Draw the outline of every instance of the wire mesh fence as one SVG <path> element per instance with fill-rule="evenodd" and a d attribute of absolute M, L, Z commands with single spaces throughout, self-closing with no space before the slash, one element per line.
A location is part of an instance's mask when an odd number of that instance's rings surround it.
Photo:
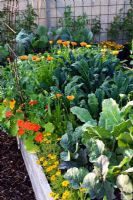
<path fill-rule="evenodd" d="M 23 10 L 26 8 L 27 4 L 32 4 L 32 5 L 36 12 L 38 16 L 37 19 L 37 24 L 45 25 L 49 28 L 59 27 L 59 19 L 64 17 L 64 13 L 65 9 L 67 6 L 71 6 L 72 13 L 72 17 L 75 18 L 80 15 L 82 17 L 85 13 L 88 18 L 88 25 L 91 29 L 96 22 L 100 22 L 101 29 L 100 30 L 99 34 L 96 35 L 95 40 L 97 42 L 104 40 L 108 40 L 112 38 L 108 35 L 108 29 L 115 16 L 120 12 L 123 17 L 125 16 L 127 12 L 130 7 L 130 0 L 19 0 L 18 2 L 19 10 Z M 123 43 L 126 39 L 124 30 L 122 31 L 119 38 L 119 41 Z M 4 5 L 6 1 L 1 0 L 3 1 L 0 1 L 0 9 Z"/>

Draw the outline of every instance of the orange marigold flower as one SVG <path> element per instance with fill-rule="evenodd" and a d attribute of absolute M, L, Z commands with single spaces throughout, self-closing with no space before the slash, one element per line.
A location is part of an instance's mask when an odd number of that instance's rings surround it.
<path fill-rule="evenodd" d="M 79 44 L 83 47 L 84 47 L 88 44 L 86 42 L 82 42 Z"/>
<path fill-rule="evenodd" d="M 18 133 L 19 136 L 22 136 L 25 132 L 26 131 L 22 128 L 19 128 Z"/>
<path fill-rule="evenodd" d="M 23 60 L 28 60 L 28 56 L 27 55 L 24 55 L 19 57 L 21 59 L 19 60 L 25 61 Z"/>
<path fill-rule="evenodd" d="M 57 93 L 56 95 L 55 93 L 56 98 L 58 98 L 62 97 L 62 94 L 61 93 Z"/>
<path fill-rule="evenodd" d="M 57 44 L 62 44 L 62 40 L 57 40 Z"/>
<path fill-rule="evenodd" d="M 11 111 L 7 111 L 5 114 L 6 118 L 9 118 L 14 115 L 13 114 Z"/>
<path fill-rule="evenodd" d="M 73 46 L 76 46 L 77 44 L 77 42 L 71 42 L 72 47 Z"/>
<path fill-rule="evenodd" d="M 35 141 L 41 143 L 43 140 L 43 134 L 41 133 L 37 133 L 35 137 Z"/>
<path fill-rule="evenodd" d="M 70 102 L 71 101 L 75 99 L 75 96 L 71 95 L 72 96 L 67 96 L 67 98 Z"/>
<path fill-rule="evenodd" d="M 50 56 L 49 56 L 45 59 L 48 61 L 52 61 L 54 58 Z"/>
<path fill-rule="evenodd" d="M 36 100 L 31 100 L 28 104 L 33 106 L 34 105 L 35 105 L 39 102 Z"/>
<path fill-rule="evenodd" d="M 32 56 L 32 61 L 40 61 L 42 59 L 37 56 Z"/>
<path fill-rule="evenodd" d="M 62 42 L 63 46 L 68 46 L 70 43 L 70 41 L 66 41 Z"/>

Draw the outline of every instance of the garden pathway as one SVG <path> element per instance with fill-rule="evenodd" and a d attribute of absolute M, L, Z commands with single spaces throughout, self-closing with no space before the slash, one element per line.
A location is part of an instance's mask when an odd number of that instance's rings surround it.
<path fill-rule="evenodd" d="M 35 200 L 34 194 L 32 189 L 30 180 L 25 167 L 21 154 L 17 147 L 17 143 L 15 138 L 10 137 L 6 134 L 2 132 L 0 132 L 0 200 Z"/>

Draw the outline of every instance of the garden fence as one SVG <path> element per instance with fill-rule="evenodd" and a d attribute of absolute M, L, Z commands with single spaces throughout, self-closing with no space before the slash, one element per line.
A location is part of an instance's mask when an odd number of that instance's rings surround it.
<path fill-rule="evenodd" d="M 19 0 L 18 2 L 19 10 L 23 10 L 25 9 L 27 4 L 29 3 L 33 6 L 35 10 L 38 15 L 37 22 L 38 24 L 45 25 L 49 28 L 58 27 L 59 25 L 58 26 L 59 19 L 63 17 L 64 11 L 66 6 L 71 6 L 73 14 L 73 18 L 74 17 L 85 14 L 86 13 L 90 22 L 89 26 L 91 27 L 93 24 L 95 18 L 97 17 L 100 19 L 101 23 L 101 29 L 100 33 L 96 38 L 97 41 L 100 41 L 110 39 L 107 30 L 116 15 L 123 8 L 122 12 L 123 16 L 125 16 L 130 6 L 130 0 Z M 121 34 L 120 41 L 123 42 L 125 41 L 125 35 L 124 30 Z M 7 1 L 3 0 L 0 0 L 0 9 L 3 9 L 2 8 Z"/>

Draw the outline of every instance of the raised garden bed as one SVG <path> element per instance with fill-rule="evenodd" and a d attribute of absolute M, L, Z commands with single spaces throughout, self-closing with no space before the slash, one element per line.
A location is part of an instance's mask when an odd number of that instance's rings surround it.
<path fill-rule="evenodd" d="M 25 149 L 23 142 L 20 139 L 20 148 L 25 164 L 30 178 L 35 195 L 36 199 L 39 200 L 53 200 L 53 198 L 51 198 L 49 194 L 50 194 L 51 190 L 50 186 L 44 173 L 41 166 L 37 164 L 37 158 L 36 154 L 32 154 L 27 152 Z"/>

